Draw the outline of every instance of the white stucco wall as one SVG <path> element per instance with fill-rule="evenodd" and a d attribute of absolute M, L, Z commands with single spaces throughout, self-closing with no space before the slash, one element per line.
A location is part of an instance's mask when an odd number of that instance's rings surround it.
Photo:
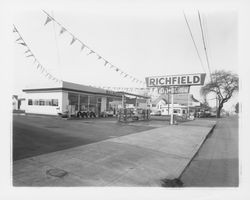
<path fill-rule="evenodd" d="M 63 93 L 58 91 L 59 92 L 30 92 L 26 93 L 25 98 L 24 106 L 26 114 L 27 113 L 42 114 L 52 115 L 56 115 L 59 113 L 57 112 L 62 112 L 63 104 Z M 58 99 L 58 106 L 39 105 L 28 105 L 28 100 L 30 99 L 34 100 L 37 99 L 37 100 L 42 99 L 46 100 L 49 99 Z"/>

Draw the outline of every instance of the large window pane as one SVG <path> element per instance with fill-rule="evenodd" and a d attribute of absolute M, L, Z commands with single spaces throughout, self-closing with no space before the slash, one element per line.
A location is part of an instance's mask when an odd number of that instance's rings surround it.
<path fill-rule="evenodd" d="M 86 95 L 80 95 L 80 110 L 85 111 L 88 109 L 88 96 Z"/>
<path fill-rule="evenodd" d="M 36 99 L 33 101 L 34 105 L 39 105 L 39 100 Z"/>
<path fill-rule="evenodd" d="M 43 106 L 44 104 L 45 106 L 45 100 L 41 99 L 39 99 L 39 105 Z"/>
<path fill-rule="evenodd" d="M 52 104 L 52 100 L 51 99 L 47 99 L 45 102 L 46 107 L 47 106 L 51 106 Z"/>
<path fill-rule="evenodd" d="M 78 103 L 78 95 L 73 93 L 69 93 L 68 97 L 69 101 L 69 105 L 77 105 Z"/>
<path fill-rule="evenodd" d="M 58 106 L 58 99 L 52 99 L 52 106 Z"/>
<path fill-rule="evenodd" d="M 91 105 L 95 105 L 97 102 L 97 97 L 95 96 L 90 96 L 90 103 Z"/>
<path fill-rule="evenodd" d="M 28 99 L 28 105 L 33 105 L 33 103 L 32 99 Z"/>

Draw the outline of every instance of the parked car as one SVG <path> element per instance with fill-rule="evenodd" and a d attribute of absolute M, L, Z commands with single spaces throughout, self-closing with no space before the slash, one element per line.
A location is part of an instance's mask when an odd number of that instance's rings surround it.
<path fill-rule="evenodd" d="M 103 117 L 107 117 L 114 116 L 113 111 L 104 111 L 102 112 L 101 112 L 100 116 Z"/>
<path fill-rule="evenodd" d="M 161 111 L 151 111 L 150 115 L 153 116 L 161 116 Z"/>

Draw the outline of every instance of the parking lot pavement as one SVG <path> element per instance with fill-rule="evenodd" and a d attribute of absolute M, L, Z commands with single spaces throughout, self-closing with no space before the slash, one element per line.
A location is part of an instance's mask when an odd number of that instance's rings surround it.
<path fill-rule="evenodd" d="M 83 145 L 92 143 L 108 139 L 152 129 L 157 127 L 168 126 L 167 122 L 146 122 L 118 123 L 116 119 L 114 118 L 87 119 L 75 120 L 66 120 L 55 117 L 31 115 L 25 116 L 13 115 L 13 160 L 17 160 L 29 157 L 43 154 Z"/>
<path fill-rule="evenodd" d="M 73 148 L 24 159 L 18 160 L 13 163 L 13 185 L 16 186 L 161 186 L 162 180 L 178 178 L 184 170 L 198 150 L 215 124 L 213 121 L 206 120 L 198 122 L 192 122 L 176 126 L 165 126 L 158 128 L 147 130 L 132 134 L 129 134 Z M 56 176 L 61 174 L 63 176 Z"/>

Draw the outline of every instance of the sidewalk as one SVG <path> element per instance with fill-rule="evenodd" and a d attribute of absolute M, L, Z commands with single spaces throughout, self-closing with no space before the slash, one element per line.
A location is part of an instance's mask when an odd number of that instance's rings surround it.
<path fill-rule="evenodd" d="M 194 156 L 204 141 L 216 122 L 208 120 L 197 120 L 189 122 L 183 123 L 179 125 L 162 127 L 138 133 L 128 135 L 82 146 L 20 160 L 13 162 L 13 185 L 16 186 L 161 186 L 161 180 L 178 178 Z M 60 177 L 54 176 L 47 172 L 52 169 L 57 175 L 64 171 L 66 175 Z"/>

